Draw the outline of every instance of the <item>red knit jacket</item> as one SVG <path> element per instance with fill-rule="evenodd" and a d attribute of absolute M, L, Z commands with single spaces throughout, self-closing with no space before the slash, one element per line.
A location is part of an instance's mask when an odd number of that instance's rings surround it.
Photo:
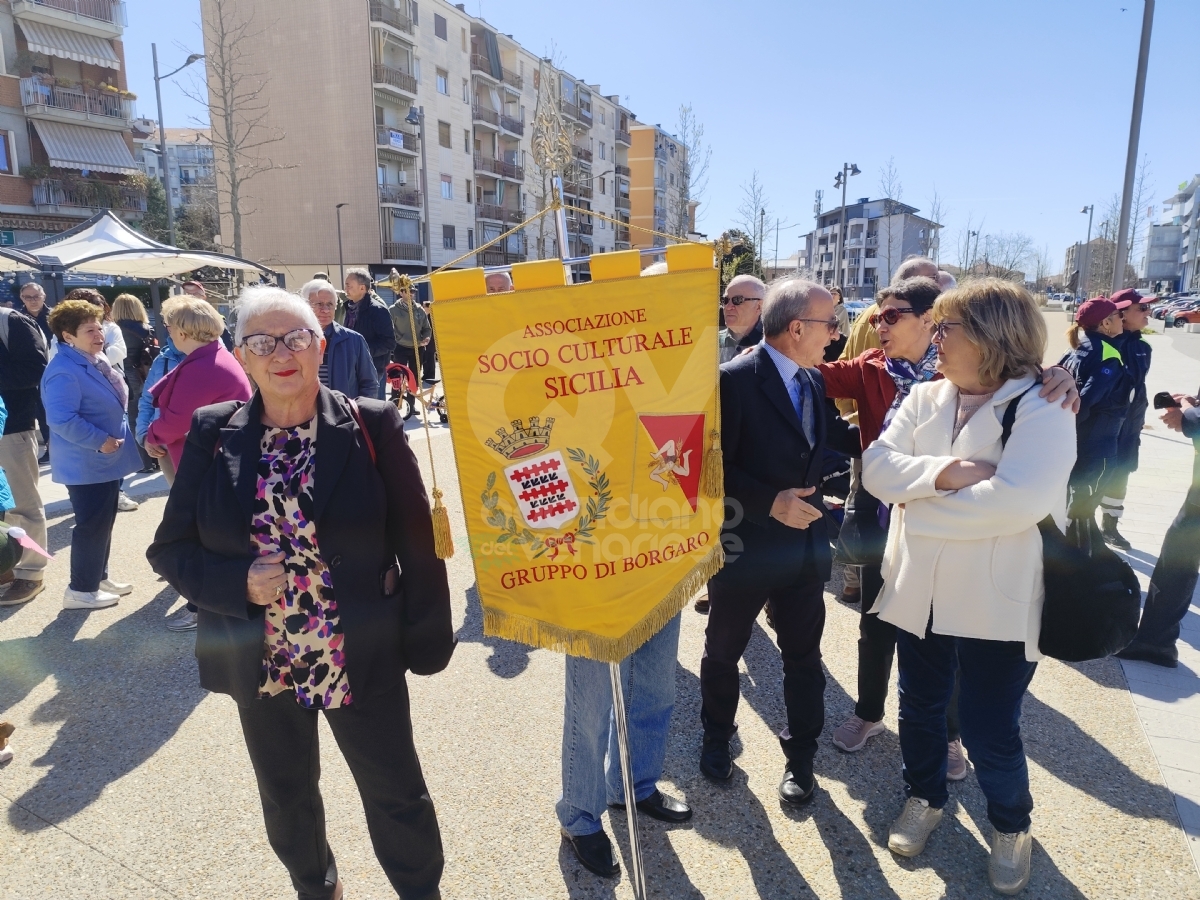
<path fill-rule="evenodd" d="M 894 380 L 886 368 L 886 357 L 882 349 L 872 349 L 851 360 L 840 360 L 822 364 L 817 367 L 824 379 L 827 397 L 833 399 L 851 399 L 857 402 L 861 445 L 864 450 L 879 437 L 883 427 L 884 416 L 894 400 L 897 392 Z M 942 378 L 940 374 L 934 380 Z"/>

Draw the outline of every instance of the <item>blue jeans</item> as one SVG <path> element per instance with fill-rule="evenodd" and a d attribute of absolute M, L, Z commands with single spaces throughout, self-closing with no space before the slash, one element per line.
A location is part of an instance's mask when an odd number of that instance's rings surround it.
<path fill-rule="evenodd" d="M 108 564 L 113 526 L 116 518 L 118 497 L 121 480 L 83 485 L 66 485 L 74 515 L 75 522 L 71 538 L 70 587 L 74 591 L 91 592 L 98 590 L 100 581 L 108 577 Z"/>
<path fill-rule="evenodd" d="M 607 804 L 626 802 L 614 716 L 609 664 L 571 656 L 566 658 L 566 685 L 562 756 L 563 793 L 555 807 L 562 828 L 576 838 L 602 830 L 601 817 Z M 681 618 L 678 614 L 657 634 L 621 663 L 622 689 L 626 705 L 630 750 L 637 802 L 653 795 L 662 772 L 675 696 L 675 674 Z"/>
<path fill-rule="evenodd" d="M 947 736 L 946 711 L 954 686 L 956 667 L 960 673 L 959 711 L 962 739 L 975 766 L 978 782 L 988 802 L 988 819 L 1002 833 L 1015 833 L 1028 829 L 1033 805 L 1019 725 L 1022 701 L 1037 665 L 1026 660 L 1024 644 L 947 636 L 927 632 L 924 640 L 901 629 L 898 633 L 897 649 L 899 672 L 899 728 L 906 796 L 917 796 L 940 810 L 947 801 Z"/>

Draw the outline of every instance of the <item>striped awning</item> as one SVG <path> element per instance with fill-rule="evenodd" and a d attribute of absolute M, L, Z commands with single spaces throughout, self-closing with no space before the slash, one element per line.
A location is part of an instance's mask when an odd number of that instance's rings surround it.
<path fill-rule="evenodd" d="M 140 171 L 120 132 L 63 123 L 35 120 L 33 124 L 46 150 L 51 167 L 121 174 L 135 174 Z"/>
<path fill-rule="evenodd" d="M 119 58 L 110 42 L 101 37 L 68 30 L 46 24 L 17 20 L 25 35 L 30 51 L 83 62 L 102 67 L 119 70 L 121 66 Z"/>

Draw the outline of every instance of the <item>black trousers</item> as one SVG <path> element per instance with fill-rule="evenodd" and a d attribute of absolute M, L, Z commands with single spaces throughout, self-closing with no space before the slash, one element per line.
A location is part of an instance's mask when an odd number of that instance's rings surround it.
<path fill-rule="evenodd" d="M 71 538 L 70 589 L 82 592 L 95 592 L 101 581 L 108 578 L 108 565 L 113 527 L 115 523 L 121 480 L 81 485 L 66 485 L 73 511 L 75 522 Z"/>
<path fill-rule="evenodd" d="M 1189 492 L 1182 507 L 1167 532 L 1152 577 L 1135 641 L 1166 650 L 1174 650 L 1180 631 L 1180 623 L 1188 611 L 1200 569 L 1200 489 L 1194 487 Z"/>
<path fill-rule="evenodd" d="M 375 854 L 397 894 L 404 900 L 438 898 L 444 858 L 435 811 L 425 784 L 413 742 L 407 687 L 403 682 L 390 692 L 323 712 L 351 772 L 361 797 Z M 238 707 L 243 733 L 256 776 L 269 842 L 290 875 L 299 900 L 328 900 L 337 881 L 337 868 L 326 838 L 324 807 L 319 787 L 320 771 L 317 710 L 301 707 L 291 691 Z"/>
<path fill-rule="evenodd" d="M 867 722 L 877 722 L 883 719 L 889 681 L 897 643 L 897 627 L 881 619 L 870 610 L 884 585 L 879 566 L 862 566 L 860 570 L 862 594 L 858 648 L 858 700 L 855 707 L 855 715 Z M 956 670 L 953 692 L 946 712 L 948 740 L 953 741 L 960 738 L 958 707 L 959 675 Z"/>
<path fill-rule="evenodd" d="M 810 773 L 824 721 L 824 694 L 826 679 L 821 664 L 820 644 L 825 621 L 823 583 L 815 567 L 810 562 L 793 584 L 760 588 L 728 585 L 716 579 L 709 583 L 710 611 L 706 628 L 704 653 L 701 663 L 702 720 L 706 738 L 729 740 L 736 730 L 736 715 L 740 692 L 738 663 L 748 644 L 755 619 L 769 598 L 784 670 L 784 697 L 789 725 L 780 738 L 785 758 Z"/>

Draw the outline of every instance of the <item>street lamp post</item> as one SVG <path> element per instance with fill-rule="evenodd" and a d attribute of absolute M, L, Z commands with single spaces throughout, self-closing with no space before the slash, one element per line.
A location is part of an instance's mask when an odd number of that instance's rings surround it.
<path fill-rule="evenodd" d="M 161 81 L 174 75 L 188 66 L 204 58 L 202 54 L 190 54 L 182 66 L 163 76 L 159 76 L 156 44 L 152 43 L 153 75 L 155 84 L 158 118 L 160 166 L 162 170 L 162 178 L 166 199 L 167 222 L 170 245 L 174 246 L 176 241 L 173 206 L 171 193 L 161 91 Z"/>
<path fill-rule="evenodd" d="M 350 204 L 347 202 L 337 203 L 335 208 L 337 219 L 337 228 L 339 255 L 339 284 L 344 285 L 344 261 L 342 235 L 341 220 L 341 209 Z"/>
<path fill-rule="evenodd" d="M 835 258 L 835 281 L 839 288 L 844 288 L 844 278 L 845 268 L 842 263 L 842 255 L 844 251 L 844 234 L 846 227 L 846 198 L 848 177 L 861 173 L 856 164 L 844 163 L 842 171 L 835 176 L 835 187 L 842 187 L 842 199 L 841 212 L 838 236 L 837 252 Z"/>
<path fill-rule="evenodd" d="M 1094 209 L 1094 204 L 1083 207 L 1080 211 L 1082 215 L 1085 211 L 1089 216 L 1089 222 L 1087 235 L 1087 239 L 1084 245 L 1083 252 L 1086 257 L 1086 275 L 1081 271 L 1080 283 L 1083 287 L 1083 299 L 1087 299 L 1087 296 L 1090 292 L 1090 279 L 1091 257 L 1092 249 L 1090 246 L 1090 239 L 1092 228 Z"/>
<path fill-rule="evenodd" d="M 974 266 L 977 259 L 979 231 L 970 231 L 969 229 L 967 248 L 969 261 L 968 266 L 968 274 L 973 273 Z M 972 252 L 971 243 L 972 236 L 975 240 L 974 245 L 974 252 Z"/>
<path fill-rule="evenodd" d="M 409 112 L 405 119 L 406 123 L 418 127 L 418 137 L 420 144 L 422 173 L 421 178 L 422 191 L 424 199 L 424 226 L 423 230 L 425 247 L 424 252 L 427 275 L 432 272 L 431 257 L 430 228 L 430 200 L 428 186 L 428 181 L 426 145 L 425 116 L 423 106 L 415 106 L 410 106 Z"/>
<path fill-rule="evenodd" d="M 1114 293 L 1123 288 L 1125 264 L 1128 248 L 1128 238 L 1138 150 L 1155 0 L 1144 0 L 1144 11 L 1129 137 L 1121 207 L 1117 236 L 1116 255 L 1110 291 Z"/>

